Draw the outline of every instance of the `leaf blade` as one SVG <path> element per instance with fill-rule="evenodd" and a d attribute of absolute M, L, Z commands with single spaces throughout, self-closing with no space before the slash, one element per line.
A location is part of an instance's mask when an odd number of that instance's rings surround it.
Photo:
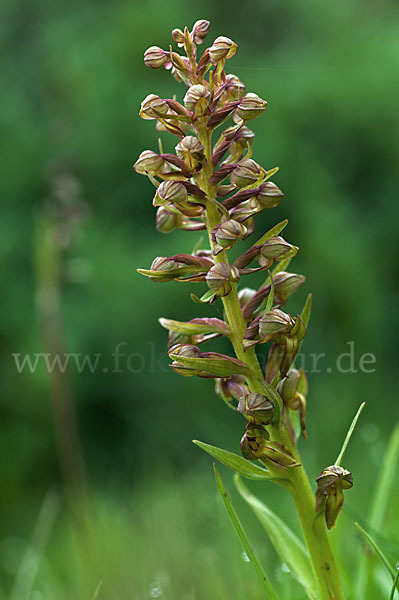
<path fill-rule="evenodd" d="M 383 552 L 379 546 L 375 541 L 370 534 L 369 534 L 360 526 L 358 522 L 355 522 L 354 524 L 356 528 L 360 531 L 366 540 L 373 549 L 384 565 L 388 571 L 394 581 L 395 573 L 388 560 Z"/>
<path fill-rule="evenodd" d="M 218 448 L 197 440 L 193 440 L 193 443 L 226 466 L 243 476 L 249 479 L 256 480 L 269 480 L 274 478 L 269 471 L 255 464 L 232 452 Z"/>
<path fill-rule="evenodd" d="M 311 600 L 317 600 L 316 584 L 313 572 L 306 549 L 297 537 L 280 518 L 263 503 L 259 500 L 246 488 L 237 474 L 234 479 L 238 491 L 243 498 L 250 506 L 266 531 L 275 549 L 283 562 L 287 563 L 294 577 L 305 589 L 308 596 Z"/>
<path fill-rule="evenodd" d="M 262 236 L 257 241 L 253 246 L 258 246 L 263 244 L 269 239 L 273 237 L 278 235 L 286 226 L 288 224 L 288 220 L 286 219 L 276 225 L 269 230 Z"/>
<path fill-rule="evenodd" d="M 276 592 L 264 570 L 259 560 L 251 546 L 248 537 L 228 497 L 221 478 L 215 464 L 214 465 L 214 470 L 217 484 L 219 491 L 231 520 L 238 536 L 250 561 L 253 565 L 260 579 L 267 594 L 267 598 L 270 600 L 280 600 Z"/>

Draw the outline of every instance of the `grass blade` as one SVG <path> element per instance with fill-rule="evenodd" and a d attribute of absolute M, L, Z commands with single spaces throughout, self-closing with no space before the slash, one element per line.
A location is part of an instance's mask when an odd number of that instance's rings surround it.
<path fill-rule="evenodd" d="M 397 571 L 395 576 L 392 588 L 390 593 L 389 600 L 393 600 L 394 598 L 395 593 L 395 589 L 398 588 L 399 576 L 399 563 L 397 563 L 396 568 Z"/>
<path fill-rule="evenodd" d="M 362 411 L 366 403 L 364 401 L 360 406 L 350 426 L 342 447 L 340 452 L 334 464 L 337 466 L 340 466 L 342 460 L 356 425 Z"/>
<path fill-rule="evenodd" d="M 262 582 L 267 595 L 266 597 L 270 600 L 280 600 L 264 570 L 259 560 L 251 547 L 249 540 L 233 507 L 227 495 L 221 477 L 214 463 L 214 470 L 218 488 L 228 513 L 231 519 L 238 536 L 242 543 L 245 551 L 250 561 L 253 565 Z"/>
<path fill-rule="evenodd" d="M 385 513 L 393 490 L 394 483 L 398 468 L 399 458 L 399 425 L 397 425 L 392 433 L 384 456 L 381 462 L 382 466 L 380 473 L 375 485 L 376 492 L 372 501 L 368 522 L 368 529 L 373 533 L 381 530 Z M 370 566 L 369 561 L 363 552 L 359 560 L 359 565 L 356 580 L 357 582 L 355 594 L 355 598 L 364 598 Z"/>
<path fill-rule="evenodd" d="M 385 566 L 394 580 L 395 576 L 395 571 L 391 566 L 388 560 L 381 549 L 375 541 L 359 524 L 360 523 L 355 522 L 354 524 L 357 528 L 362 534 Z"/>
<path fill-rule="evenodd" d="M 381 528 L 386 510 L 388 505 L 390 496 L 392 492 L 394 481 L 398 471 L 399 453 L 399 425 L 397 425 L 392 434 L 382 463 L 383 466 L 377 483 L 375 496 L 371 508 L 369 522 L 371 530 L 378 530 Z"/>
<path fill-rule="evenodd" d="M 292 574 L 304 587 L 308 596 L 312 600 L 317 600 L 317 589 L 313 572 L 307 551 L 302 543 L 287 525 L 272 511 L 263 503 L 247 490 L 238 475 L 234 477 L 236 486 L 240 494 L 251 507 L 266 531 L 275 549 L 283 562 L 287 564 Z"/>

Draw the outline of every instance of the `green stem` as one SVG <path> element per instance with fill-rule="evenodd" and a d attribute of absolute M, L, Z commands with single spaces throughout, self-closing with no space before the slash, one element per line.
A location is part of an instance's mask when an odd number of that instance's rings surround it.
<path fill-rule="evenodd" d="M 318 582 L 320 600 L 345 600 L 345 596 L 343 591 L 335 561 L 331 551 L 323 516 L 316 517 L 315 508 L 315 500 L 307 474 L 301 463 L 300 466 L 290 469 L 286 469 L 285 477 L 290 480 L 291 484 L 288 488 L 294 500 L 316 578 Z M 246 328 L 237 293 L 236 284 L 232 283 L 232 293 L 222 298 L 225 312 L 225 317 L 231 331 L 230 339 L 237 357 L 248 365 L 252 373 L 247 379 L 248 386 L 252 392 L 264 393 L 261 383 L 263 376 L 254 348 L 244 349 L 242 343 Z M 201 176 L 201 188 L 212 198 L 216 190 L 208 183 L 213 171 L 212 164 L 212 157 L 211 134 L 205 127 L 199 127 L 199 137 L 204 146 L 204 151 L 207 162 Z M 300 464 L 300 455 L 283 422 L 280 428 L 273 427 L 273 438 L 287 446 Z M 211 230 L 220 222 L 220 214 L 214 205 L 209 204 L 207 208 L 207 229 L 212 248 Z M 228 262 L 226 251 L 222 251 L 215 258 L 215 262 Z"/>

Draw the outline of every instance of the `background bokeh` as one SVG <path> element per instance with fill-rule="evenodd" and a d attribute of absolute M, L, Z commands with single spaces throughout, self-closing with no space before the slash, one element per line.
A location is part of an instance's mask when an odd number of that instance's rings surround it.
<path fill-rule="evenodd" d="M 228 68 L 269 103 L 264 116 L 252 124 L 256 134 L 254 158 L 266 168 L 281 167 L 275 181 L 287 195 L 283 205 L 256 218 L 258 235 L 285 217 L 290 221 L 284 235 L 302 249 L 291 268 L 308 279 L 287 307 L 299 311 L 309 291 L 314 294 L 314 309 L 304 348 L 309 369 L 312 353 L 324 353 L 318 372 L 309 373 L 308 441 L 300 446 L 312 479 L 335 458 L 351 419 L 361 401 L 368 402 L 345 460 L 355 477 L 355 486 L 347 496 L 341 527 L 354 539 L 353 515 L 364 515 L 386 442 L 398 415 L 395 366 L 395 294 L 397 210 L 394 173 L 398 147 L 397 108 L 398 87 L 397 7 L 392 0 L 325 3 L 313 0 L 297 3 L 253 0 L 234 4 L 204 0 L 200 6 L 179 0 L 57 2 L 20 0 L 1 4 L 2 37 L 1 186 L 2 209 L 0 245 L 3 308 L 0 314 L 1 372 L 1 458 L 0 591 L 5 598 L 91 598 L 102 579 L 104 598 L 258 598 L 259 589 L 217 499 L 210 459 L 190 442 L 194 438 L 237 451 L 243 422 L 214 395 L 212 382 L 178 377 L 168 367 L 165 332 L 157 322 L 159 316 L 185 320 L 210 311 L 190 302 L 189 285 L 156 284 L 136 274 L 136 267 L 148 267 L 154 258 L 191 250 L 199 235 L 179 232 L 166 236 L 155 232 L 151 184 L 131 169 L 141 149 L 157 149 L 157 134 L 152 123 L 138 119 L 139 102 L 149 93 L 181 99 L 184 89 L 163 70 L 152 71 L 143 66 L 143 52 L 150 44 L 168 48 L 171 30 L 207 17 L 212 24 L 209 42 L 222 33 L 240 45 Z M 58 258 L 61 271 L 60 295 L 63 344 L 67 352 L 102 356 L 95 373 L 67 368 L 66 375 L 76 411 L 88 493 L 80 510 L 69 508 L 64 494 L 51 407 L 52 384 L 44 366 L 18 373 L 13 354 L 48 352 L 38 311 L 38 286 L 52 259 L 45 245 L 46 225 L 53 220 L 54 178 L 58 175 L 82 201 L 69 243 Z M 275 567 L 277 580 L 288 580 L 255 522 L 237 498 L 237 506 L 262 557 Z M 296 527 L 291 505 L 276 489 L 256 483 L 253 488 Z M 349 350 L 348 342 L 353 342 L 356 372 L 341 373 L 335 368 L 337 356 Z M 389 517 L 384 545 L 394 558 L 398 535 L 392 532 Z M 359 371 L 359 359 L 367 352 L 376 357 L 373 373 Z M 113 352 L 122 342 L 120 366 L 115 372 Z M 285 582 L 286 598 L 301 598 Z M 166 148 L 172 149 L 174 141 L 164 135 Z M 222 471 L 229 487 L 231 473 Z"/>

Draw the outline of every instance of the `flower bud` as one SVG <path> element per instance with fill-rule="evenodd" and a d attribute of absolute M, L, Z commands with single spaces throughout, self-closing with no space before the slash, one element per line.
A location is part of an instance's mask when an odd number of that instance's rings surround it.
<path fill-rule="evenodd" d="M 271 384 L 275 381 L 276 377 L 280 377 L 281 364 L 284 358 L 284 350 L 281 346 L 276 343 L 273 343 L 270 349 L 266 366 L 265 373 L 265 378 L 267 383 Z"/>
<path fill-rule="evenodd" d="M 199 358 L 201 353 L 200 354 L 200 350 L 197 346 L 191 345 L 178 345 L 170 348 L 169 353 L 169 354 L 173 354 L 184 357 L 195 358 Z"/>
<path fill-rule="evenodd" d="M 168 53 L 157 46 L 151 46 L 145 51 L 144 56 L 144 62 L 146 66 L 153 69 L 157 69 L 163 66 L 168 60 Z"/>
<path fill-rule="evenodd" d="M 269 460 L 274 463 L 280 467 L 295 467 L 301 465 L 295 459 L 288 447 L 278 442 L 271 441 L 264 444 L 262 455 L 262 458 Z"/>
<path fill-rule="evenodd" d="M 177 28 L 172 30 L 172 37 L 175 42 L 180 46 L 183 46 L 185 41 L 185 37 L 184 32 Z"/>
<path fill-rule="evenodd" d="M 244 237 L 248 229 L 243 225 L 232 219 L 230 219 L 216 226 L 212 232 L 212 238 L 216 243 L 214 250 L 214 254 L 216 255 L 224 249 L 229 249 L 235 244 L 237 240 Z"/>
<path fill-rule="evenodd" d="M 278 387 L 278 390 L 285 404 L 289 404 L 294 398 L 297 392 L 297 388 L 299 375 L 299 371 L 295 369 L 291 369 L 288 373 L 286 377 L 281 381 Z"/>
<path fill-rule="evenodd" d="M 269 439 L 269 434 L 263 427 L 255 425 L 248 425 L 240 443 L 241 450 L 243 457 L 249 460 L 255 460 L 262 457 L 264 446 Z"/>
<path fill-rule="evenodd" d="M 241 308 L 243 308 L 254 296 L 256 294 L 256 290 L 251 288 L 245 287 L 238 291 L 238 297 L 240 304 Z"/>
<path fill-rule="evenodd" d="M 253 93 L 248 93 L 244 95 L 236 111 L 237 116 L 245 121 L 247 121 L 257 117 L 264 112 L 267 102 L 263 100 L 257 95 Z"/>
<path fill-rule="evenodd" d="M 193 345 L 187 344 L 180 344 L 169 347 L 168 353 L 180 356 L 180 357 L 199 358 L 200 354 L 200 351 L 198 347 Z M 170 367 L 178 374 L 186 377 L 191 376 L 200 375 L 200 371 L 194 367 L 188 366 L 181 364 L 177 361 L 173 361 Z"/>
<path fill-rule="evenodd" d="M 236 54 L 237 46 L 231 39 L 224 36 L 220 36 L 215 39 L 212 45 L 209 49 L 209 54 L 211 61 L 215 64 L 219 61 L 223 59 L 230 58 Z"/>
<path fill-rule="evenodd" d="M 168 210 L 165 206 L 161 206 L 157 209 L 156 218 L 156 229 L 160 232 L 165 233 L 169 233 L 180 226 L 188 221 L 188 219 L 182 215 Z"/>
<path fill-rule="evenodd" d="M 162 99 L 158 96 L 154 94 L 150 94 L 143 100 L 141 104 L 140 117 L 146 120 L 152 120 L 161 117 L 165 116 L 168 112 L 168 104 Z"/>
<path fill-rule="evenodd" d="M 252 142 L 255 136 L 254 132 L 249 128 L 246 126 L 242 126 L 239 130 L 237 136 L 236 136 L 234 141 L 237 142 L 242 143 L 246 146 L 247 142 Z"/>
<path fill-rule="evenodd" d="M 230 176 L 230 180 L 233 185 L 240 187 L 245 187 L 254 184 L 263 175 L 264 171 L 254 160 L 250 159 L 244 160 L 236 166 Z"/>
<path fill-rule="evenodd" d="M 283 201 L 284 195 L 280 189 L 271 181 L 264 181 L 259 187 L 255 196 L 254 197 L 259 204 L 263 208 L 272 208 L 277 206 Z"/>
<path fill-rule="evenodd" d="M 175 147 L 177 156 L 184 158 L 185 153 L 201 153 L 204 148 L 203 144 L 195 136 L 186 136 L 177 144 L 176 149 Z"/>
<path fill-rule="evenodd" d="M 328 529 L 331 529 L 335 524 L 343 505 L 344 499 L 343 490 L 353 487 L 353 478 L 351 473 L 345 469 L 337 465 L 333 465 L 323 470 L 319 477 L 316 480 L 317 484 L 316 497 L 316 513 L 320 512 L 325 502 L 325 518 Z"/>
<path fill-rule="evenodd" d="M 180 182 L 167 180 L 162 182 L 157 189 L 154 199 L 153 204 L 155 206 L 160 206 L 177 202 L 185 202 L 187 199 L 187 191 L 184 185 Z"/>
<path fill-rule="evenodd" d="M 142 174 L 148 174 L 146 173 L 154 174 L 163 166 L 164 162 L 163 158 L 158 154 L 150 150 L 146 150 L 141 153 L 133 166 L 137 173 Z"/>
<path fill-rule="evenodd" d="M 274 285 L 274 292 L 275 302 L 281 306 L 281 305 L 285 304 L 291 294 L 305 281 L 305 276 L 281 271 L 275 275 L 273 279 Z"/>
<path fill-rule="evenodd" d="M 299 411 L 302 434 L 307 437 L 305 422 L 306 410 L 307 380 L 305 373 L 302 369 L 299 370 L 291 369 L 283 380 L 279 383 L 278 390 L 282 398 L 285 405 L 290 409 Z"/>
<path fill-rule="evenodd" d="M 262 316 L 259 322 L 259 333 L 261 338 L 263 339 L 269 336 L 272 336 L 278 333 L 282 333 L 289 332 L 293 328 L 294 324 L 293 320 L 289 315 L 278 309 L 273 309 Z"/>
<path fill-rule="evenodd" d="M 167 257 L 156 257 L 152 263 L 150 269 L 152 271 L 167 271 L 176 269 L 179 265 L 175 262 L 171 260 Z"/>
<path fill-rule="evenodd" d="M 233 375 L 226 379 L 217 379 L 216 384 L 216 393 L 224 399 L 224 400 L 229 401 L 234 398 L 239 401 L 241 397 L 249 393 L 249 391 L 245 384 L 245 377 L 241 375 Z"/>
<path fill-rule="evenodd" d="M 210 22 L 207 20 L 202 19 L 202 20 L 197 20 L 193 27 L 192 33 L 193 37 L 193 41 L 198 44 L 201 44 L 203 40 L 207 35 L 209 31 L 210 26 Z"/>
<path fill-rule="evenodd" d="M 280 236 L 275 236 L 266 241 L 262 246 L 258 257 L 259 265 L 263 267 L 267 268 L 273 264 L 276 260 L 280 260 L 289 255 L 291 256 L 297 253 L 297 248 L 287 242 Z"/>
<path fill-rule="evenodd" d="M 243 413 L 250 417 L 255 418 L 257 422 L 266 425 L 270 424 L 273 418 L 274 412 L 274 406 L 266 396 L 258 393 L 252 393 L 241 397 L 237 408 L 238 412 Z"/>
<path fill-rule="evenodd" d="M 206 276 L 206 281 L 210 289 L 215 290 L 218 298 L 228 295 L 231 291 L 232 287 L 230 283 L 238 281 L 240 277 L 238 269 L 227 263 L 216 263 L 208 272 Z"/>
<path fill-rule="evenodd" d="M 226 77 L 226 81 L 225 83 L 226 87 L 226 91 L 230 95 L 232 100 L 236 100 L 242 98 L 245 92 L 245 85 L 236 75 L 232 74 L 228 74 Z"/>
<path fill-rule="evenodd" d="M 208 100 L 210 97 L 210 93 L 208 89 L 203 85 L 199 84 L 195 84 L 188 89 L 186 93 L 183 101 L 185 106 L 188 110 L 195 111 L 197 116 L 205 114 L 206 110 L 208 106 Z"/>

